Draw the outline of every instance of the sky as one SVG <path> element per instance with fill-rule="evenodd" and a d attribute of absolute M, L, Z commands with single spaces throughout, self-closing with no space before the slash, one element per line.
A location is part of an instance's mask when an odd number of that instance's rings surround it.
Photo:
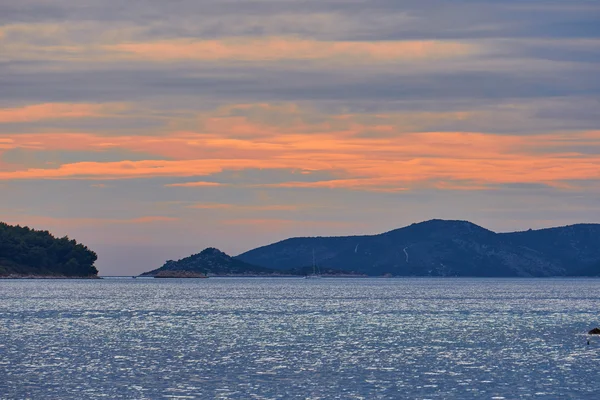
<path fill-rule="evenodd" d="M 379 233 L 433 218 L 467 220 L 499 232 L 600 221 L 600 1 L 482 0 L 237 0 L 122 1 L 118 0 L 22 0 L 0 2 L 0 220 L 75 238 L 97 252 L 100 275 L 130 275 L 157 268 L 168 259 L 179 259 L 212 245 L 232 255 L 293 236 L 323 236 Z"/>

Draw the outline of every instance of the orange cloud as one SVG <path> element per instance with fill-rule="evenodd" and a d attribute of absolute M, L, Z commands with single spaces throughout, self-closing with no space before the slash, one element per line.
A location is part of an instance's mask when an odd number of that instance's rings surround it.
<path fill-rule="evenodd" d="M 222 186 L 223 184 L 216 182 L 212 182 L 199 181 L 195 182 L 177 183 L 170 184 L 166 184 L 165 187 L 207 187 Z"/>
<path fill-rule="evenodd" d="M 565 154 L 539 155 L 513 150 L 500 139 L 495 149 L 490 147 L 486 140 L 482 140 L 482 146 L 464 144 L 462 149 L 460 141 L 438 144 L 439 148 L 427 148 L 427 133 L 421 146 L 413 144 L 405 149 L 402 143 L 388 143 L 344 152 L 345 146 L 338 153 L 326 152 L 305 151 L 292 149 L 286 154 L 273 153 L 267 158 L 224 159 L 158 160 L 107 162 L 87 162 L 64 164 L 54 169 L 32 169 L 0 172 L 0 179 L 123 179 L 127 178 L 168 176 L 179 177 L 208 175 L 227 170 L 254 168 L 341 170 L 348 176 L 362 176 L 357 178 L 309 182 L 291 182 L 272 185 L 282 187 L 310 187 L 355 188 L 369 190 L 392 191 L 405 190 L 411 183 L 430 181 L 457 181 L 489 183 L 526 182 L 547 182 L 578 179 L 600 179 L 600 155 Z M 531 146 L 526 139 L 521 139 L 524 149 Z M 516 138 L 508 138 L 507 142 L 512 143 Z M 456 134 L 455 139 L 462 137 Z"/>
<path fill-rule="evenodd" d="M 406 190 L 407 183 L 423 181 L 465 181 L 485 183 L 524 182 L 547 182 L 576 179 L 600 179 L 600 156 L 589 154 L 565 153 L 556 152 L 539 154 L 539 141 L 552 148 L 565 146 L 565 140 L 600 143 L 600 133 L 589 132 L 528 137 L 474 133 L 449 133 L 429 132 L 403 135 L 395 138 L 368 139 L 331 134 L 311 135 L 294 135 L 273 137 L 265 148 L 251 139 L 237 141 L 248 145 L 237 154 L 230 141 L 209 135 L 175 134 L 160 141 L 153 137 L 122 138 L 114 140 L 119 145 L 129 149 L 163 151 L 175 156 L 180 151 L 187 156 L 203 157 L 180 160 L 158 160 L 106 162 L 85 162 L 62 165 L 54 169 L 31 169 L 0 172 L 0 179 L 52 179 L 85 178 L 110 179 L 163 176 L 195 176 L 208 175 L 228 169 L 265 168 L 312 170 L 342 170 L 348 178 L 315 182 L 291 182 L 273 185 L 281 187 L 312 187 L 353 188 L 386 191 Z M 82 136 L 78 146 L 96 146 L 102 138 Z M 203 186 L 216 184 L 211 182 L 195 183 L 171 184 L 177 186 Z M 41 140 L 38 145 L 50 144 L 52 148 L 60 143 Z M 65 143 L 67 147 L 76 145 L 77 141 Z M 210 158 L 226 154 L 230 158 Z"/>
<path fill-rule="evenodd" d="M 14 144 L 14 140 L 9 138 L 0 138 L 0 150 L 7 149 L 11 149 L 14 147 L 13 142 Z"/>
<path fill-rule="evenodd" d="M 177 176 L 181 177 L 212 174 L 226 169 L 244 169 L 250 165 L 261 166 L 259 161 L 251 159 L 233 159 L 225 160 L 214 159 L 210 160 L 184 160 L 180 161 L 156 160 L 105 162 L 84 162 L 65 164 L 53 169 L 30 169 L 11 172 L 0 172 L 0 179 L 62 179 L 66 178 L 85 179 L 122 179 L 140 177 Z M 266 161 L 262 164 L 271 168 L 285 168 L 287 164 Z"/>
<path fill-rule="evenodd" d="M 475 190 L 479 191 L 484 190 L 495 190 L 495 187 L 483 184 L 479 184 L 471 182 L 463 183 L 465 182 L 457 183 L 445 181 L 441 181 L 439 182 L 435 182 L 433 185 L 435 188 L 445 190 L 469 190 L 467 191 Z"/>
<path fill-rule="evenodd" d="M 474 53 L 477 49 L 474 45 L 450 41 L 391 41 L 361 42 L 321 41 L 291 37 L 268 37 L 264 38 L 234 38 L 214 40 L 181 39 L 150 42 L 124 43 L 104 46 L 104 50 L 122 53 L 136 58 L 147 59 L 160 62 L 178 60 L 218 61 L 224 60 L 255 61 L 307 60 L 317 60 L 350 59 L 357 62 L 376 61 L 404 61 L 425 60 L 463 56 Z"/>
<path fill-rule="evenodd" d="M 90 151 L 106 150 L 112 148 L 132 148 L 136 142 L 136 137 L 120 136 L 112 138 L 86 133 L 55 132 L 53 133 L 42 133 L 36 134 L 26 133 L 11 135 L 9 138 L 3 139 L 9 148 L 22 148 L 36 150 L 44 150 L 49 151 L 56 150 L 79 151 Z M 147 138 L 148 143 L 152 138 Z"/>
<path fill-rule="evenodd" d="M 95 104 L 73 103 L 45 103 L 13 108 L 0 108 L 0 123 L 15 122 L 28 122 L 49 119 L 63 119 L 93 117 L 98 117 L 105 116 L 109 113 L 116 113 L 124 110 L 128 107 L 122 104 Z"/>
<path fill-rule="evenodd" d="M 402 124 L 406 121 L 418 121 L 428 117 L 446 119 L 471 118 L 472 112 L 418 114 L 414 116 L 393 114 L 354 114 L 325 115 L 291 105 L 250 105 L 225 106 L 211 113 L 205 113 L 197 131 L 179 131 L 157 136 L 105 136 L 81 133 L 14 134 L 0 139 L 0 146 L 7 148 L 25 148 L 38 150 L 101 151 L 108 149 L 122 149 L 165 158 L 161 160 L 69 163 L 55 168 L 17 168 L 4 165 L 0 173 L 0 180 L 21 179 L 123 179 L 139 177 L 181 177 L 206 176 L 226 170 L 262 169 L 284 169 L 292 171 L 324 171 L 329 178 L 315 182 L 293 181 L 259 186 L 270 187 L 325 188 L 395 192 L 425 185 L 446 189 L 483 189 L 495 184 L 519 182 L 538 182 L 556 186 L 564 180 L 600 179 L 600 156 L 591 152 L 579 152 L 571 149 L 600 146 L 600 131 L 557 132 L 526 136 L 469 132 L 406 132 Z M 221 184 L 201 179 L 197 182 L 173 183 L 168 187 L 209 187 Z"/>
<path fill-rule="evenodd" d="M 371 191 L 376 192 L 386 192 L 391 193 L 409 190 L 408 188 L 395 186 L 393 182 L 385 179 L 371 178 L 366 178 L 362 179 L 339 179 L 309 182 L 294 181 L 272 184 L 253 185 L 254 187 L 289 188 L 305 188 L 354 189 Z"/>

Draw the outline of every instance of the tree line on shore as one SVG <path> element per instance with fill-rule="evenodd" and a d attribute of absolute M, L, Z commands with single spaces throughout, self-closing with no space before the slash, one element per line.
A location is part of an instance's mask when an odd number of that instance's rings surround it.
<path fill-rule="evenodd" d="M 15 275 L 39 275 L 84 277 L 95 276 L 98 272 L 94 264 L 97 259 L 97 254 L 84 245 L 66 236 L 59 238 L 53 236 L 50 232 L 19 226 L 12 226 L 0 221 L 0 276 Z"/>

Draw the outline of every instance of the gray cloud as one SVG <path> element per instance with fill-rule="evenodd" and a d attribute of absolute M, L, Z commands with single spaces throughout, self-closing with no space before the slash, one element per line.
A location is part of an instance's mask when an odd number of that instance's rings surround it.
<path fill-rule="evenodd" d="M 473 112 L 467 119 L 429 121 L 419 129 L 527 134 L 600 128 L 598 108 L 600 57 L 600 4 L 594 1 L 448 0 L 266 0 L 234 1 L 182 0 L 176 1 L 150 0 L 142 2 L 115 0 L 17 0 L 0 2 L 0 46 L 8 44 L 0 53 L 0 107 L 9 108 L 47 102 L 136 103 L 135 118 L 89 118 L 0 124 L 0 135 L 20 132 L 70 130 L 127 134 L 151 132 L 164 126 L 162 117 L 177 113 L 212 110 L 223 104 L 290 102 L 324 113 Z M 2 206 L 0 217 L 16 223 L 36 215 L 56 221 L 41 220 L 37 226 L 73 236 L 116 257 L 100 258 L 100 267 L 117 271 L 118 264 L 127 261 L 126 273 L 148 270 L 147 247 L 136 247 L 135 241 L 162 248 L 152 257 L 183 256 L 210 244 L 234 253 L 289 236 L 377 233 L 433 217 L 467 219 L 498 231 L 533 228 L 584 221 L 599 222 L 600 187 L 597 181 L 573 181 L 568 191 L 537 182 L 497 185 L 486 190 L 416 189 L 399 193 L 375 193 L 337 189 L 257 187 L 261 184 L 332 178 L 336 170 L 299 175 L 287 170 L 226 171 L 205 177 L 110 180 L 42 180 L 1 182 Z M 106 57 L 100 45 L 188 38 L 207 39 L 233 36 L 287 36 L 338 41 L 460 40 L 479 49 L 472 55 L 415 62 L 369 63 L 256 60 L 252 62 L 185 60 L 161 62 Z M 151 159 L 152 155 L 121 151 L 97 152 L 39 152 L 28 150 L 3 150 L 1 162 L 35 167 L 57 162 Z M 245 218 L 290 219 L 292 223 L 261 231 L 256 224 L 226 225 L 222 221 L 241 217 L 231 210 L 195 209 L 188 207 L 194 203 L 259 204 L 318 204 L 320 208 L 292 210 L 257 210 L 246 213 Z M 599 154 L 598 145 L 575 141 L 539 144 L 540 153 L 573 151 L 582 154 Z M 147 216 L 178 217 L 178 221 L 140 225 L 112 222 Z M 231 186 L 185 188 L 164 185 L 198 180 L 224 182 Z M 105 224 L 71 221 L 96 218 L 109 221 Z M 323 225 L 303 225 L 303 221 L 323 221 Z"/>
<path fill-rule="evenodd" d="M 165 122 L 159 119 L 146 117 L 142 115 L 138 117 L 122 118 L 111 117 L 91 118 L 59 119 L 48 119 L 32 122 L 22 122 L 0 123 L 0 134 L 37 133 L 41 133 L 56 132 L 60 133 L 69 132 L 76 132 L 97 133 L 108 136 L 113 135 L 139 134 L 141 130 L 147 135 L 164 133 L 165 126 Z"/>
<path fill-rule="evenodd" d="M 382 0 L 360 1 L 262 1 L 188 1 L 166 2 L 158 0 L 135 2 L 85 0 L 74 2 L 70 0 L 48 2 L 38 1 L 5 2 L 0 5 L 0 23 L 36 22 L 101 21 L 105 29 L 115 28 L 124 23 L 144 28 L 148 36 L 174 37 L 181 36 L 209 37 L 235 35 L 294 34 L 325 38 L 367 39 L 418 38 L 553 37 L 597 37 L 600 33 L 597 23 L 600 7 L 592 2 L 580 0 L 559 3 L 554 1 L 455 1 L 451 3 L 441 0 L 399 1 Z"/>
<path fill-rule="evenodd" d="M 207 107 L 199 103 L 271 101 L 359 102 L 377 108 L 390 103 L 413 101 L 431 108 L 436 101 L 478 104 L 485 102 L 505 102 L 509 99 L 534 99 L 546 97 L 590 97 L 600 95 L 600 85 L 595 83 L 599 66 L 600 6 L 590 1 L 481 1 L 463 0 L 450 3 L 441 0 L 399 1 L 383 0 L 361 1 L 201 1 L 183 0 L 175 3 L 153 0 L 141 4 L 136 2 L 81 0 L 58 0 L 51 3 L 39 0 L 0 3 L 0 23 L 12 29 L 5 37 L 44 45 L 55 38 L 59 44 L 73 44 L 170 39 L 183 37 L 210 38 L 236 35 L 294 35 L 328 40 L 459 39 L 480 47 L 484 52 L 456 60 L 438 60 L 412 65 L 346 65 L 335 67 L 304 62 L 216 63 L 182 61 L 165 64 L 140 61 L 85 61 L 85 54 L 78 59 L 64 59 L 39 56 L 38 60 L 5 59 L 0 65 L 0 104 L 10 106 L 16 103 L 56 101 L 137 101 L 167 97 L 172 101 L 195 99 L 198 107 Z M 27 23 L 43 24 L 41 33 L 27 27 Z"/>
<path fill-rule="evenodd" d="M 92 118 L 0 124 L 0 132 L 11 133 L 42 131 L 86 131 L 107 134 L 121 134 L 142 129 L 145 135 L 164 128 L 164 116 L 181 114 L 182 109 L 191 113 L 213 109 L 222 104 L 268 102 L 288 102 L 315 106 L 327 113 L 424 112 L 478 111 L 484 114 L 474 119 L 432 121 L 424 125 L 425 129 L 456 131 L 471 131 L 520 133 L 575 129 L 597 129 L 600 124 L 600 116 L 597 111 L 600 88 L 595 69 L 575 67 L 542 73 L 518 71 L 485 71 L 409 74 L 386 71 L 375 74 L 358 71 L 318 71 L 278 68 L 230 67 L 195 69 L 183 67 L 132 70 L 125 69 L 53 72 L 19 72 L 15 70 L 0 74 L 0 104 L 13 107 L 30 103 L 61 102 L 134 102 L 148 105 L 136 118 Z"/>
<path fill-rule="evenodd" d="M 120 149 L 114 149 L 99 151 L 74 151 L 58 150 L 54 151 L 42 150 L 36 150 L 16 148 L 16 149 L 7 150 L 0 154 L 0 161 L 13 165 L 23 166 L 27 168 L 42 168 L 55 167 L 59 165 L 67 163 L 88 162 L 113 162 L 125 160 L 133 161 L 167 159 L 166 157 L 158 157 L 154 155 L 143 152 L 137 152 Z"/>
<path fill-rule="evenodd" d="M 406 74 L 383 70 L 373 74 L 366 71 L 322 70 L 306 70 L 281 67 L 230 67 L 216 66 L 197 69 L 181 67 L 132 70 L 118 68 L 103 70 L 36 72 L 25 73 L 13 70 L 2 73 L 0 83 L 3 89 L 0 95 L 4 101 L 11 99 L 15 101 L 124 101 L 167 96 L 193 96 L 211 98 L 215 96 L 223 99 L 256 100 L 280 100 L 371 99 L 390 100 L 440 98 L 524 98 L 595 94 L 600 92 L 600 85 L 596 79 L 597 72 L 594 68 L 565 67 L 561 70 L 547 72 L 523 71 L 487 71 L 483 70 L 444 73 L 437 71 Z"/>

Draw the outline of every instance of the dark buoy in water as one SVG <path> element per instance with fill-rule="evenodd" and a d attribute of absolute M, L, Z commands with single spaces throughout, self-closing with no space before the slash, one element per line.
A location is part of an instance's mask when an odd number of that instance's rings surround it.
<path fill-rule="evenodd" d="M 588 332 L 589 335 L 600 335 L 600 328 L 597 327 L 593 329 Z"/>
<path fill-rule="evenodd" d="M 596 327 L 597 328 L 594 328 L 588 332 L 588 335 L 600 335 L 600 328 Z M 590 336 L 588 336 L 587 339 L 587 345 L 590 345 Z"/>

